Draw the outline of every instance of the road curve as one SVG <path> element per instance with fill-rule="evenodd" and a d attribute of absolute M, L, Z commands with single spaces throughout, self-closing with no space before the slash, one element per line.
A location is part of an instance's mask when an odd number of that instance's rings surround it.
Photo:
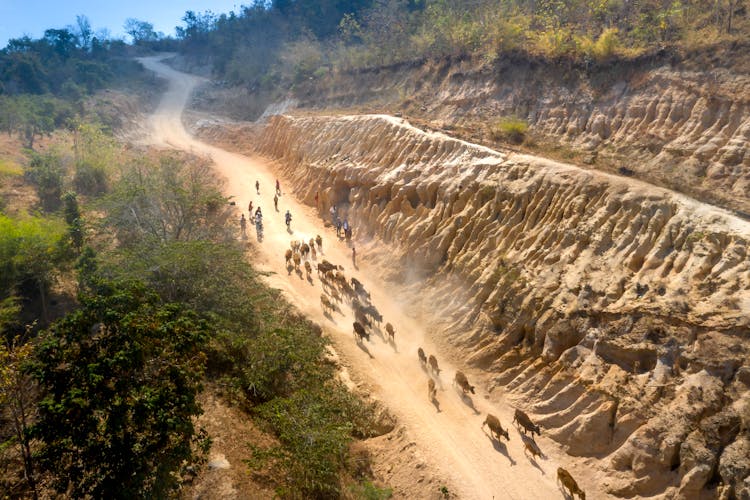
<path fill-rule="evenodd" d="M 555 480 L 558 463 L 567 461 L 550 439 L 536 438 L 549 457 L 535 462 L 524 456 L 521 437 L 511 424 L 513 408 L 494 406 L 483 398 L 483 391 L 478 387 L 472 402 L 476 411 L 450 386 L 455 369 L 441 361 L 440 412 L 427 399 L 427 376 L 418 363 L 416 351 L 422 345 L 428 353 L 436 351 L 425 339 L 423 325 L 407 314 L 408 305 L 396 302 L 387 285 L 377 278 L 384 273 L 369 268 L 365 256 L 357 271 L 353 269 L 350 250 L 325 229 L 315 211 L 297 201 L 292 193 L 284 192 L 279 203 L 279 213 L 274 212 L 272 200 L 276 176 L 270 162 L 231 153 L 196 140 L 183 127 L 181 116 L 192 91 L 204 79 L 173 70 L 155 57 L 140 59 L 144 66 L 169 81 L 169 87 L 149 121 L 151 143 L 211 157 L 217 172 L 226 179 L 226 195 L 233 196 L 241 208 L 246 208 L 249 201 L 264 209 L 265 238 L 258 244 L 254 264 L 274 272 L 267 278 L 270 285 L 284 291 L 288 299 L 306 315 L 321 324 L 343 362 L 356 377 L 365 380 L 374 397 L 380 400 L 394 413 L 423 458 L 440 477 L 448 478 L 448 489 L 462 499 L 547 499 L 564 497 Z M 372 293 L 373 302 L 397 331 L 398 352 L 375 335 L 367 346 L 368 353 L 356 346 L 351 329 L 352 317 L 335 314 L 333 322 L 322 315 L 319 300 L 321 289 L 318 279 L 312 284 L 285 270 L 283 254 L 292 239 L 307 239 L 320 233 L 324 239 L 324 258 L 344 265 L 346 276 L 357 276 Z M 510 441 L 499 444 L 491 440 L 481 425 L 488 412 L 497 415 L 505 427 L 510 427 Z M 292 234 L 288 233 L 282 215 L 288 209 L 293 213 Z M 261 183 L 260 195 L 255 192 L 255 180 Z M 252 238 L 255 232 L 250 224 L 248 231 Z"/>

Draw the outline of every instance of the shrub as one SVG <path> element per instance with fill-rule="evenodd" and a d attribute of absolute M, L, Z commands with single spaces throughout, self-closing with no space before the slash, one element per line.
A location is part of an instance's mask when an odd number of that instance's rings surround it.
<path fill-rule="evenodd" d="M 25 175 L 28 180 L 35 185 L 40 202 L 43 209 L 48 212 L 55 211 L 60 207 L 64 175 L 65 171 L 62 158 L 59 154 L 52 152 L 41 154 L 32 151 L 29 167 L 26 171 Z"/>
<path fill-rule="evenodd" d="M 617 28 L 606 28 L 594 42 L 589 37 L 582 37 L 578 39 L 578 44 L 582 52 L 587 56 L 595 60 L 600 61 L 606 60 L 614 55 L 619 47 L 619 39 L 618 34 L 619 32 Z"/>
<path fill-rule="evenodd" d="M 491 128 L 491 134 L 493 139 L 498 140 L 507 140 L 517 144 L 523 143 L 528 127 L 527 121 L 514 117 L 505 117 L 497 121 Z"/>

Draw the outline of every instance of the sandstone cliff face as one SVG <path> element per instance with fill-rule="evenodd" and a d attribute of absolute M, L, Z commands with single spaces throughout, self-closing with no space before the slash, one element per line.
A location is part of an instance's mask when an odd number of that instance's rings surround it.
<path fill-rule="evenodd" d="M 528 410 L 570 455 L 596 458 L 595 463 L 611 476 L 608 492 L 622 497 L 661 495 L 691 499 L 706 490 L 729 498 L 750 496 L 748 445 L 750 417 L 750 322 L 750 223 L 676 193 L 642 183 L 519 154 L 499 152 L 414 128 L 398 118 L 371 115 L 351 117 L 273 118 L 253 141 L 256 152 L 275 159 L 299 198 L 312 205 L 317 191 L 325 210 L 333 203 L 346 210 L 361 242 L 371 237 L 389 253 L 368 257 L 390 262 L 390 269 L 408 270 L 387 277 L 422 296 L 425 306 L 443 313 L 434 335 L 466 354 L 462 362 L 483 369 L 486 390 L 496 389 Z"/>
<path fill-rule="evenodd" d="M 578 66 L 531 59 L 525 57 L 505 57 L 492 65 L 464 61 L 386 68 L 381 71 L 346 74 L 297 90 L 301 108 L 322 108 L 362 106 L 401 111 L 449 128 L 474 130 L 473 136 L 488 138 L 488 129 L 499 117 L 513 115 L 526 119 L 535 137 L 589 155 L 591 167 L 622 172 L 750 215 L 750 77 L 740 69 L 699 70 L 664 56 L 604 66 Z"/>

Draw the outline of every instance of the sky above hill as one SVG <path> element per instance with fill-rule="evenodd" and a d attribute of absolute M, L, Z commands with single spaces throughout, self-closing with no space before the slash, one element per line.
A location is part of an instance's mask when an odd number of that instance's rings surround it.
<path fill-rule="evenodd" d="M 123 25 L 127 18 L 134 18 L 152 23 L 155 31 L 162 32 L 166 35 L 174 35 L 174 28 L 182 24 L 181 19 L 186 11 L 191 10 L 198 12 L 209 10 L 218 14 L 232 11 L 239 12 L 241 5 L 251 3 L 251 0 L 240 1 L 235 0 L 110 0 L 0 0 L 0 48 L 5 48 L 9 39 L 28 35 L 33 38 L 40 38 L 45 30 L 51 28 L 61 28 L 75 24 L 76 16 L 82 14 L 87 16 L 95 32 L 104 28 L 109 30 L 112 37 L 125 37 Z"/>

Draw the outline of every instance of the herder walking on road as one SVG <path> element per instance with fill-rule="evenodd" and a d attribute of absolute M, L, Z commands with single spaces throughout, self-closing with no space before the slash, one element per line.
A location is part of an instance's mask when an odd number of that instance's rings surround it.
<path fill-rule="evenodd" d="M 281 196 L 281 194 L 280 183 L 278 179 L 276 179 L 276 195 Z"/>

